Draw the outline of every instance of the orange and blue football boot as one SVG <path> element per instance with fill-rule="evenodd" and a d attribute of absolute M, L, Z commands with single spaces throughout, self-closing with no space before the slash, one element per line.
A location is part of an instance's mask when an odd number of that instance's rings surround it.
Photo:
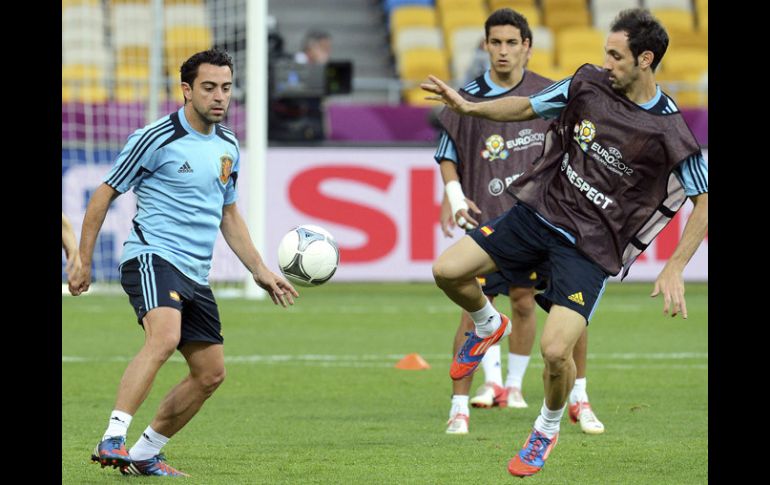
<path fill-rule="evenodd" d="M 538 431 L 533 429 L 521 451 L 512 458 L 508 464 L 508 470 L 512 475 L 521 477 L 530 476 L 540 471 L 554 446 L 555 446 L 558 440 L 558 432 L 554 437 L 550 439 Z"/>
<path fill-rule="evenodd" d="M 188 477 L 191 476 L 174 468 L 167 464 L 164 454 L 158 454 L 146 460 L 137 460 L 133 461 L 127 466 L 121 468 L 120 471 L 123 475 L 138 475 L 161 476 L 177 476 Z"/>
<path fill-rule="evenodd" d="M 453 359 L 450 369 L 450 377 L 454 380 L 459 380 L 471 374 L 475 371 L 489 347 L 501 340 L 504 337 L 510 334 L 512 329 L 510 321 L 505 315 L 501 314 L 501 323 L 498 329 L 492 334 L 486 338 L 482 338 L 477 335 L 475 331 L 464 333 L 468 338 Z"/>
<path fill-rule="evenodd" d="M 100 463 L 103 469 L 106 466 L 120 467 L 125 466 L 131 463 L 129 454 L 125 447 L 125 436 L 113 436 L 105 439 L 96 445 L 91 457 L 92 461 Z"/>

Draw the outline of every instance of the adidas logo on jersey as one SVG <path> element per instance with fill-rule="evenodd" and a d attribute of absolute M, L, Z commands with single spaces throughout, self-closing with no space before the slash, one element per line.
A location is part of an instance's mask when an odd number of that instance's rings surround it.
<path fill-rule="evenodd" d="M 569 300 L 574 302 L 582 306 L 585 306 L 585 301 L 584 303 L 582 292 L 578 292 L 568 296 Z"/>
<path fill-rule="evenodd" d="M 178 173 L 191 173 L 194 171 L 186 160 L 183 165 L 178 169 Z"/>

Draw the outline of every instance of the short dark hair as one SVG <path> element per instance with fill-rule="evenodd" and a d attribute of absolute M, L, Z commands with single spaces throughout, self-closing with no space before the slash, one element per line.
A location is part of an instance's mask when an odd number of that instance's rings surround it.
<path fill-rule="evenodd" d="M 327 32 L 322 30 L 310 30 L 304 35 L 302 43 L 302 48 L 305 49 L 312 43 L 315 43 L 324 40 L 330 40 L 332 35 Z"/>
<path fill-rule="evenodd" d="M 532 33 L 527 20 L 523 15 L 509 8 L 502 8 L 493 12 L 487 19 L 484 25 L 485 31 L 485 40 L 488 40 L 491 27 L 506 25 L 510 25 L 519 29 L 522 40 L 523 41 L 528 39 L 530 47 L 532 46 Z"/>
<path fill-rule="evenodd" d="M 206 63 L 218 66 L 228 66 L 233 74 L 233 66 L 232 57 L 226 51 L 214 48 L 209 50 L 196 53 L 184 62 L 180 67 L 181 81 L 192 86 L 195 78 L 197 77 L 199 65 Z"/>
<path fill-rule="evenodd" d="M 645 51 L 651 51 L 654 55 L 651 67 L 654 72 L 667 50 L 669 42 L 669 37 L 664 27 L 647 9 L 635 8 L 621 11 L 613 21 L 610 28 L 611 32 L 627 32 L 629 48 L 635 58 L 635 63 L 638 63 L 638 56 Z"/>

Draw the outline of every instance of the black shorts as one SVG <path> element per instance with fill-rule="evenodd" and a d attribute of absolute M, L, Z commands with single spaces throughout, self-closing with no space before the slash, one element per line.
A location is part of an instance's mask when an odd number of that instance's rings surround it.
<path fill-rule="evenodd" d="M 468 233 L 494 261 L 505 278 L 510 279 L 545 264 L 550 272 L 545 292 L 536 296 L 536 300 L 547 312 L 554 303 L 571 309 L 582 315 L 588 323 L 602 296 L 609 276 L 603 269 L 579 252 L 575 246 L 555 230 L 551 228 L 527 207 L 517 204 L 501 216 Z"/>
<path fill-rule="evenodd" d="M 540 269 L 532 271 L 519 272 L 511 275 L 507 279 L 500 271 L 484 275 L 478 276 L 477 279 L 481 285 L 483 293 L 488 296 L 509 295 L 511 287 L 545 289 L 547 282 L 547 270 L 543 269 L 546 265 L 541 265 Z"/>
<path fill-rule="evenodd" d="M 223 343 L 221 332 L 221 323 L 215 298 L 209 286 L 200 285 L 186 276 L 165 260 L 155 254 L 147 253 L 127 261 L 120 266 L 121 284 L 128 296 L 137 316 L 138 322 L 142 326 L 144 316 L 151 310 L 158 307 L 171 307 L 181 311 L 181 337 L 177 348 L 180 349 L 187 342 L 200 342 Z"/>

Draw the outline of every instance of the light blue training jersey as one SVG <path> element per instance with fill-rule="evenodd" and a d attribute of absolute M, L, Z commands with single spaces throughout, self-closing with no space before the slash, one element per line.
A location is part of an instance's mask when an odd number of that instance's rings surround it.
<path fill-rule="evenodd" d="M 234 203 L 237 199 L 235 188 L 239 166 L 240 148 L 234 132 L 218 123 L 209 135 L 204 135 L 193 129 L 185 118 L 183 107 L 179 110 L 133 133 L 103 181 L 119 192 L 124 193 L 133 187 L 137 200 L 137 211 L 130 234 L 124 245 L 121 264 L 144 253 L 154 253 L 166 260 L 184 274 L 199 284 L 207 285 L 214 245 L 222 218 L 223 206 Z"/>
<path fill-rule="evenodd" d="M 556 83 L 529 97 L 533 109 L 538 116 L 545 119 L 557 118 L 568 103 L 568 94 L 571 81 L 571 76 Z M 686 195 L 691 197 L 699 194 L 708 192 L 708 167 L 702 155 L 698 153 L 689 157 L 675 168 L 675 173 L 682 183 Z M 663 93 L 658 85 L 656 88 L 656 93 L 651 100 L 638 106 L 648 111 L 659 114 L 668 114 L 680 111 L 674 101 Z"/>

